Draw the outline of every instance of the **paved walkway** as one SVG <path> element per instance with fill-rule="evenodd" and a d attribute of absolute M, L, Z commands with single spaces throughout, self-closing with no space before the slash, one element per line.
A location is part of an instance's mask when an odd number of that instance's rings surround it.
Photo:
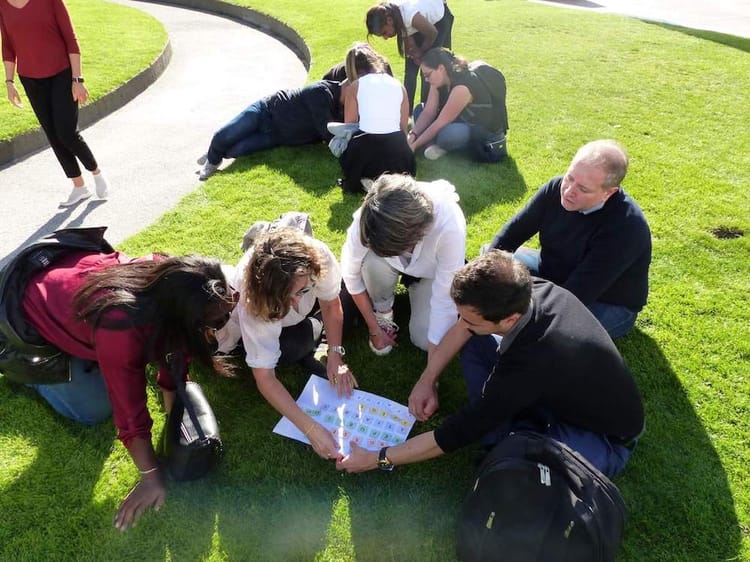
<path fill-rule="evenodd" d="M 66 197 L 71 185 L 64 176 L 51 150 L 47 149 L 0 171 L 3 201 L 0 207 L 0 265 L 20 246 L 58 228 L 69 226 L 109 225 L 107 239 L 115 244 L 148 226 L 198 186 L 196 158 L 205 151 L 213 132 L 252 101 L 279 89 L 300 86 L 306 81 L 307 73 L 301 61 L 282 43 L 259 31 L 230 20 L 186 9 L 129 0 L 120 3 L 138 8 L 158 18 L 167 28 L 173 51 L 172 60 L 162 76 L 142 94 L 119 110 L 86 129 L 83 133 L 111 184 L 111 195 L 106 202 L 93 198 L 71 209 L 58 210 L 58 203 Z"/>
<path fill-rule="evenodd" d="M 750 34 L 750 0 L 537 0 L 542 3 L 564 7 L 584 9 L 595 11 L 622 14 L 650 21 L 668 23 L 685 27 L 712 31 L 749 38 Z"/>

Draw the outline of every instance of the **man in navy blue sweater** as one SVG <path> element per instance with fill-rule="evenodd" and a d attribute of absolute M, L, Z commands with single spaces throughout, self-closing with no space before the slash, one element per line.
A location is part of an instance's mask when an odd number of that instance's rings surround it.
<path fill-rule="evenodd" d="M 463 348 L 461 359 L 470 404 L 447 418 L 434 430 L 420 434 L 397 446 L 368 451 L 353 444 L 351 454 L 337 462 L 337 469 L 358 472 L 378 468 L 389 471 L 396 465 L 418 462 L 451 452 L 478 440 L 489 444 L 520 428 L 536 429 L 576 450 L 607 476 L 612 477 L 622 470 L 644 425 L 643 403 L 636 382 L 612 340 L 587 308 L 570 292 L 546 280 L 531 277 L 526 267 L 506 252 L 492 250 L 463 267 L 454 277 L 450 293 L 461 316 L 430 355 L 427 366 L 409 396 L 409 410 L 421 421 L 428 419 L 438 408 L 437 380 L 454 355 Z"/>
<path fill-rule="evenodd" d="M 646 303 L 648 291 L 648 271 L 651 259 L 651 236 L 648 224 L 639 206 L 620 186 L 627 172 L 628 158 L 622 147 L 612 140 L 600 140 L 586 144 L 578 151 L 564 176 L 554 178 L 541 187 L 525 206 L 497 234 L 490 246 L 515 253 L 515 257 L 527 265 L 532 273 L 568 289 L 585 304 L 613 338 L 625 335 L 633 326 L 638 313 Z M 540 252 L 520 246 L 539 232 Z"/>

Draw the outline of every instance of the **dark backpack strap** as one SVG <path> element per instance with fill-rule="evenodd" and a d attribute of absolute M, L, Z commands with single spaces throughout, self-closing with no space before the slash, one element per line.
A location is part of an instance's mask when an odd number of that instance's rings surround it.
<path fill-rule="evenodd" d="M 175 352 L 167 355 L 166 360 L 169 366 L 172 378 L 175 385 L 177 394 L 182 402 L 184 408 L 187 412 L 201 441 L 205 441 L 206 437 L 192 403 L 187 395 L 184 377 L 186 363 L 181 352 Z"/>

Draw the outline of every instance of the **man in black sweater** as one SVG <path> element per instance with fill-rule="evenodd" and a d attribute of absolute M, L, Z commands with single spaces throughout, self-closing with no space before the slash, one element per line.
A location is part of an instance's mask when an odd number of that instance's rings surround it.
<path fill-rule="evenodd" d="M 446 335 L 431 355 L 426 368 L 410 395 L 408 408 L 421 421 L 428 419 L 438 408 L 437 379 L 452 357 L 463 347 L 462 361 L 470 402 L 464 409 L 446 419 L 436 430 L 416 436 L 397 446 L 382 449 L 379 453 L 362 449 L 353 444 L 351 454 L 337 463 L 337 469 L 358 472 L 379 467 L 386 470 L 395 465 L 421 461 L 450 452 L 475 441 L 501 438 L 509 432 L 532 424 L 579 452 L 610 478 L 622 470 L 644 425 L 643 405 L 637 385 L 612 340 L 587 308 L 570 292 L 547 281 L 531 277 L 526 267 L 506 252 L 492 250 L 468 264 L 456 274 L 450 291 L 460 313 L 460 320 Z"/>
<path fill-rule="evenodd" d="M 327 129 L 328 121 L 343 121 L 343 102 L 342 85 L 336 81 L 322 80 L 298 89 L 280 90 L 250 105 L 214 134 L 207 152 L 197 160 L 202 167 L 199 179 L 204 180 L 214 174 L 224 158 L 234 158 L 279 146 L 293 146 L 330 140 L 331 136 Z"/>
<path fill-rule="evenodd" d="M 527 265 L 532 273 L 568 289 L 586 305 L 603 325 L 612 338 L 623 336 L 632 328 L 638 313 L 646 303 L 648 291 L 648 271 L 651 259 L 651 237 L 648 224 L 640 208 L 620 186 L 628 168 L 628 156 L 615 141 L 601 140 L 586 144 L 578 151 L 564 176 L 554 178 L 540 188 L 524 207 L 502 228 L 491 243 L 491 247 L 517 253 L 515 257 Z M 519 247 L 538 232 L 542 251 Z"/>

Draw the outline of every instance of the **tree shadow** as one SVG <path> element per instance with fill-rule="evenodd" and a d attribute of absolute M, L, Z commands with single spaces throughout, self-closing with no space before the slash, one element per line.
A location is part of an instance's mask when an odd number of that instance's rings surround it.
<path fill-rule="evenodd" d="M 727 476 L 717 453 L 683 386 L 656 342 L 644 332 L 637 329 L 617 342 L 640 387 L 646 409 L 646 429 L 625 471 L 616 481 L 624 496 L 629 513 L 622 556 L 622 560 L 639 560 L 647 551 L 653 560 L 727 560 L 736 558 L 740 548 L 741 533 Z M 680 521 L 680 529 L 691 529 L 688 536 L 675 534 L 673 521 Z"/>
<path fill-rule="evenodd" d="M 676 25 L 658 22 L 646 21 L 645 19 L 644 22 L 667 30 L 681 33 L 689 36 L 694 37 L 726 46 L 742 51 L 746 53 L 750 52 L 750 38 L 745 38 L 713 31 L 695 29 L 687 28 Z"/>

